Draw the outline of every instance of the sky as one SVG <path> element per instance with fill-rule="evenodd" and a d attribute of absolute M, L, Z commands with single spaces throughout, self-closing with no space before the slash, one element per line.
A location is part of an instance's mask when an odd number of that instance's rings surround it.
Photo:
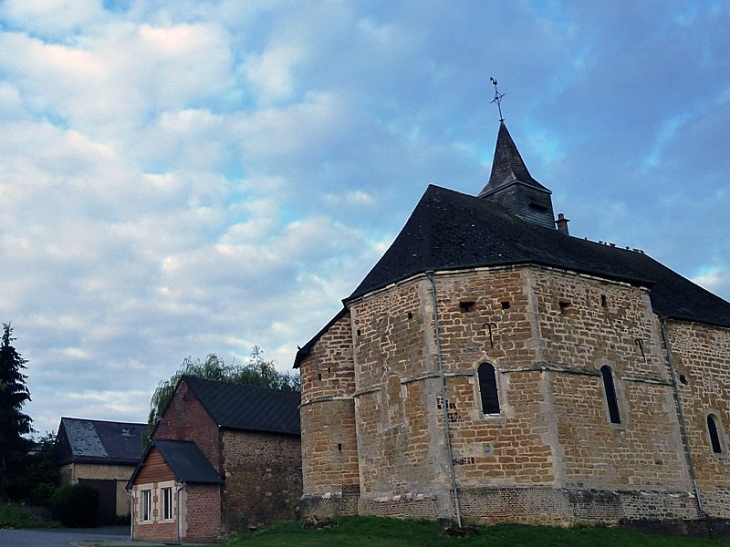
<path fill-rule="evenodd" d="M 571 235 L 637 248 L 728 300 L 730 291 L 730 1 L 437 0 L 245 0 L 0 0 L 0 321 L 13 323 L 16 349 L 28 360 L 26 372 L 32 399 L 24 408 L 39 432 L 56 431 L 61 416 L 144 423 L 155 386 L 172 375 L 187 357 L 204 359 L 211 352 L 232 363 L 245 364 L 254 345 L 283 372 L 291 369 L 296 351 L 327 323 L 392 241 L 430 183 L 476 195 L 488 180 L 499 123 L 490 76 L 498 80 L 505 121 L 533 177 L 552 190 L 554 209 L 569 218 Z"/>

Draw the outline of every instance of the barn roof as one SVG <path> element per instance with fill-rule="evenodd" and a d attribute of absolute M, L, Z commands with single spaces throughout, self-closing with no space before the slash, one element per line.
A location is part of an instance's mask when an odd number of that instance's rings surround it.
<path fill-rule="evenodd" d="M 301 435 L 299 414 L 300 393 L 208 380 L 190 376 L 183 376 L 180 382 L 186 382 L 199 401 L 219 428 Z"/>
<path fill-rule="evenodd" d="M 83 419 L 62 417 L 60 423 L 56 440 L 56 457 L 58 465 L 65 465 L 69 463 L 100 463 L 114 465 L 136 465 L 143 454 L 143 436 L 148 424 Z"/>

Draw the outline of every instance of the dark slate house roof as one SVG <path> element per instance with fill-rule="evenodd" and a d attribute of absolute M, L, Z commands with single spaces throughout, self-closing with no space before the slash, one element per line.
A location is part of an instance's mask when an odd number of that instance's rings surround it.
<path fill-rule="evenodd" d="M 183 441 L 155 439 L 150 444 L 138 464 L 127 484 L 126 489 L 131 490 L 138 474 L 144 466 L 150 451 L 155 448 L 159 451 L 163 459 L 173 472 L 176 481 L 184 483 L 213 484 L 222 484 L 223 480 L 197 445 L 190 441 Z"/>
<path fill-rule="evenodd" d="M 301 435 L 299 414 L 300 393 L 206 380 L 191 376 L 183 376 L 180 381 L 186 383 L 216 424 L 220 427 L 230 429 Z"/>
<path fill-rule="evenodd" d="M 490 266 L 533 264 L 568 270 L 649 287 L 652 305 L 656 313 L 670 318 L 730 327 L 730 304 L 695 284 L 643 253 L 572 237 L 557 230 L 529 223 L 508 213 L 502 206 L 491 201 L 430 185 L 395 241 L 346 301 L 351 300 L 392 283 L 420 273 Z"/>
<path fill-rule="evenodd" d="M 70 463 L 95 463 L 115 465 L 137 465 L 143 453 L 143 436 L 148 424 L 92 420 L 62 417 L 56 439 L 56 461 L 58 466 Z"/>

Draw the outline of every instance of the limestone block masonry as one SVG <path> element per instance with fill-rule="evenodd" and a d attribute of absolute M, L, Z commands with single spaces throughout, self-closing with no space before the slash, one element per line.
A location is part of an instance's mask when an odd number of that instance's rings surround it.
<path fill-rule="evenodd" d="M 730 422 L 730 331 L 724 328 L 677 321 L 668 321 L 669 349 L 664 345 L 661 319 L 653 312 L 648 289 L 636 285 L 528 264 L 437 273 L 432 278 L 421 274 L 347 302 L 347 311 L 322 334 L 300 364 L 303 480 L 302 515 L 366 514 L 452 520 L 457 513 L 467 523 L 519 522 L 562 524 L 599 523 L 640 520 L 689 521 L 700 519 L 703 511 L 718 519 L 730 519 L 730 463 L 725 428 Z M 484 414 L 478 369 L 483 362 L 494 366 L 499 412 Z M 685 444 L 669 359 L 671 353 L 677 370 L 679 396 L 684 405 L 688 438 Z M 723 452 L 714 452 L 707 419 L 716 421 Z"/>

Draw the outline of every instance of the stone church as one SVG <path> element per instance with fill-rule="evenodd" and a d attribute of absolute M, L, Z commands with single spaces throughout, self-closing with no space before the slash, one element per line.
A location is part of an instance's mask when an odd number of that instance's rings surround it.
<path fill-rule="evenodd" d="M 294 366 L 300 368 L 302 384 L 301 417 L 303 464 L 302 516 L 374 515 L 485 523 L 508 521 L 565 525 L 628 522 L 680 523 L 685 526 L 730 518 L 730 461 L 727 429 L 730 421 L 730 304 L 639 251 L 572 237 L 563 214 L 555 220 L 550 191 L 531 176 L 506 126 L 501 120 L 490 179 L 477 197 L 429 185 L 395 241 L 347 299 L 341 311 L 298 351 Z"/>

